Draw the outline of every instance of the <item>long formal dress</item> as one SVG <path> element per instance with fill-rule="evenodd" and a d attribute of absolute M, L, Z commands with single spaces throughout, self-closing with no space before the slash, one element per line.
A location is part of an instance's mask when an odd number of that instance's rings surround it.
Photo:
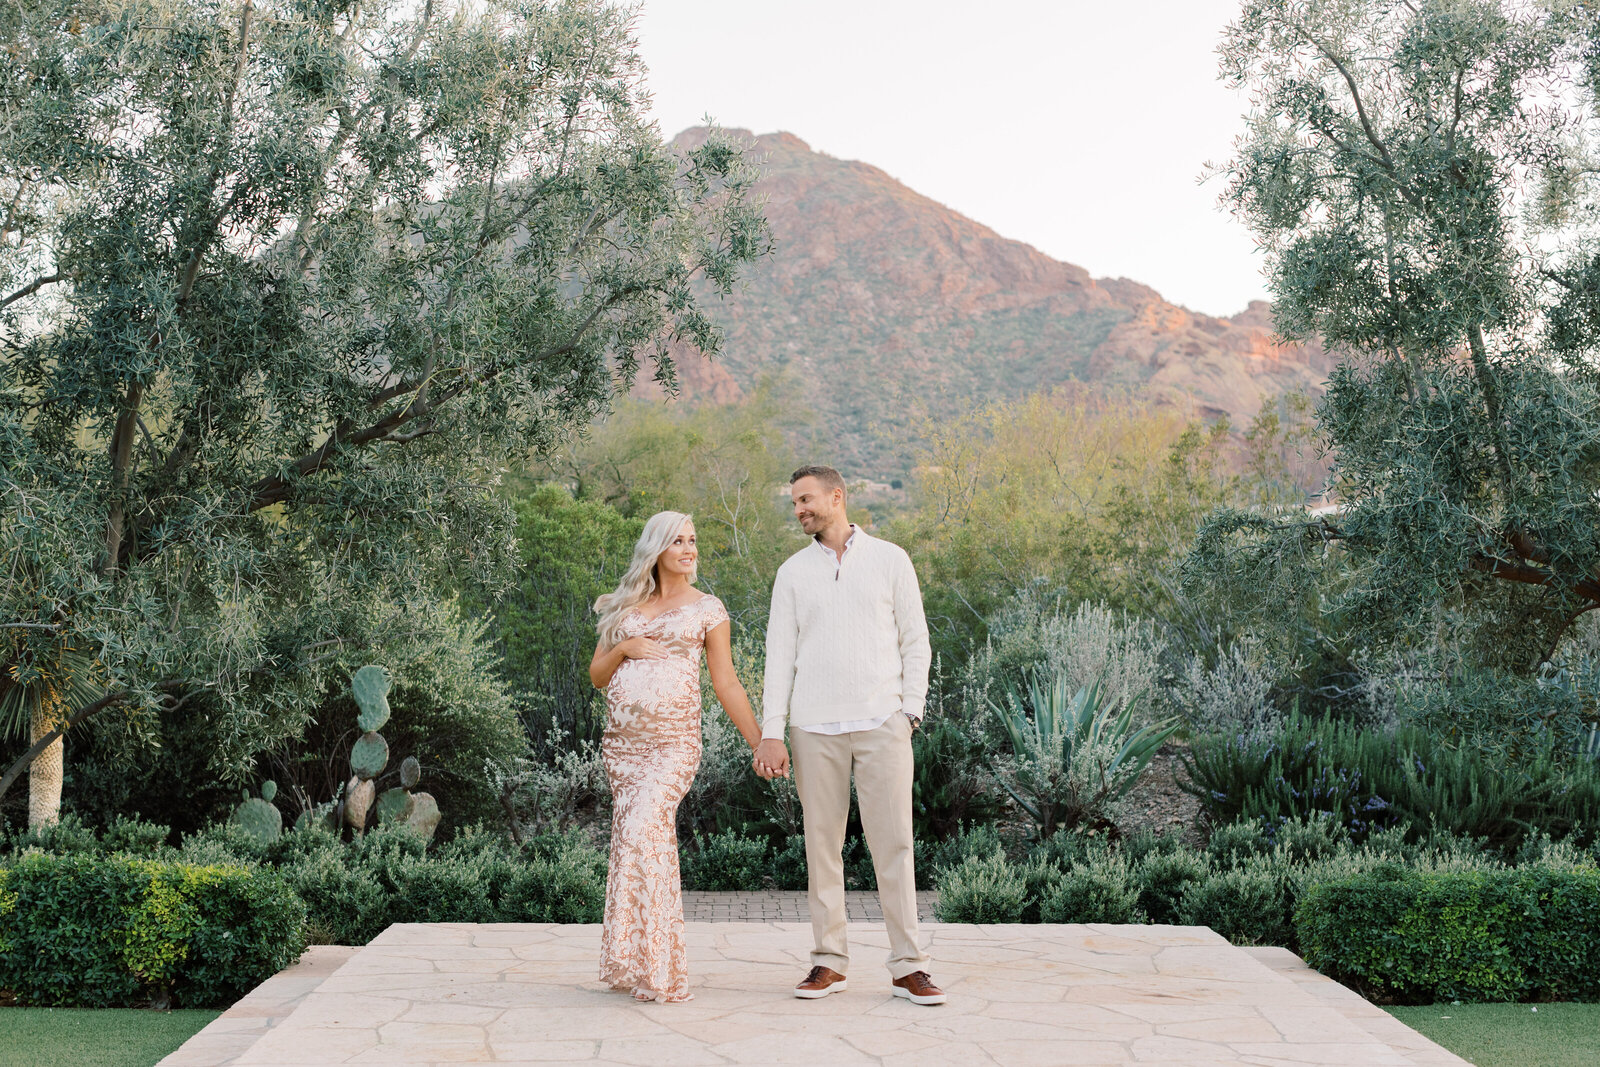
<path fill-rule="evenodd" d="M 599 977 L 612 986 L 663 1001 L 690 1000 L 685 951 L 678 847 L 675 825 L 677 807 L 691 785 L 701 757 L 700 667 L 706 633 L 730 618 L 718 598 L 708 595 L 695 602 L 669 610 L 650 620 L 636 610 L 623 621 L 623 638 L 645 636 L 665 646 L 669 659 L 625 659 L 606 688 L 608 719 L 602 742 L 602 755 L 614 801 Z"/>

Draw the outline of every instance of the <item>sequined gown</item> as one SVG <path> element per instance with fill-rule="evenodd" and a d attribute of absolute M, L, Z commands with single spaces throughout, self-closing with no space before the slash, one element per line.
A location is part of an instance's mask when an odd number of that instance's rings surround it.
<path fill-rule="evenodd" d="M 606 688 L 607 723 L 602 742 L 602 754 L 614 802 L 599 977 L 615 988 L 644 993 L 663 1001 L 690 1000 L 684 941 L 678 846 L 675 829 L 676 810 L 692 783 L 701 757 L 700 666 L 706 633 L 730 618 L 719 599 L 709 595 L 648 620 L 636 610 L 623 622 L 623 638 L 645 636 L 665 646 L 670 659 L 625 659 Z"/>

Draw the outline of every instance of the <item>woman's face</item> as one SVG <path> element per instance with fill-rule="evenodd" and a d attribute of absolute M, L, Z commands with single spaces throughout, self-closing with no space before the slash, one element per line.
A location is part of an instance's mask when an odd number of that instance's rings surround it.
<path fill-rule="evenodd" d="M 686 522 L 680 529 L 671 545 L 659 555 L 656 564 L 658 573 L 663 580 L 669 575 L 679 575 L 692 581 L 695 575 L 698 553 L 695 529 L 692 522 Z"/>

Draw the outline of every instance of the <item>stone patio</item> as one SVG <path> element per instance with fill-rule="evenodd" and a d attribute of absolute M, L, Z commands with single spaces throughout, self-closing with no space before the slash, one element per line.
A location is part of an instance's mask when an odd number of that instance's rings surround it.
<path fill-rule="evenodd" d="M 413 1065 L 471 1062 L 670 1065 L 765 1063 L 931 1065 L 946 1064 L 1130 1064 L 1389 1065 L 1465 1063 L 1280 949 L 1236 949 L 1205 928 L 1090 925 L 924 925 L 938 980 L 951 995 L 948 1005 L 922 1008 L 892 997 L 881 962 L 888 945 L 881 924 L 851 923 L 854 959 L 851 990 L 819 1001 L 797 1001 L 789 991 L 807 967 L 808 923 L 768 922 L 689 922 L 687 932 L 696 1000 L 686 1004 L 639 1004 L 595 981 L 600 928 L 592 925 L 396 925 L 363 949 L 319 949 L 255 991 L 161 1063 L 167 1067 L 364 1064 Z"/>

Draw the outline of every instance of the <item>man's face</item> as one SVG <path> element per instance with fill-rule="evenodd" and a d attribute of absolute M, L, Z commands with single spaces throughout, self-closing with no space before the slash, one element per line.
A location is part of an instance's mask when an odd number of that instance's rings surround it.
<path fill-rule="evenodd" d="M 791 494 L 796 518 L 807 535 L 814 536 L 826 529 L 833 523 L 842 505 L 842 492 L 836 489 L 828 490 L 817 478 L 808 476 L 800 479 L 791 485 Z"/>

